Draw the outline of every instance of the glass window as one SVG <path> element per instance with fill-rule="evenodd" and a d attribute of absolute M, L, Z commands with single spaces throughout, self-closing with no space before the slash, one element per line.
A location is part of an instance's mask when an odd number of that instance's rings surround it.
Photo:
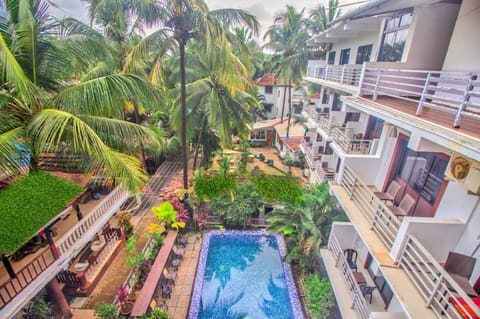
<path fill-rule="evenodd" d="M 266 139 L 266 135 L 265 130 L 257 130 L 252 132 L 251 137 L 252 140 L 264 140 Z"/>
<path fill-rule="evenodd" d="M 272 112 L 273 104 L 264 104 L 264 112 L 269 113 L 271 113 Z"/>
<path fill-rule="evenodd" d="M 378 61 L 388 61 L 392 62 L 401 61 L 405 44 L 407 38 L 408 32 L 412 17 L 412 12 L 410 11 L 399 16 L 393 17 L 388 19 L 385 24 L 385 29 L 383 33 L 382 43 L 380 49 Z"/>
<path fill-rule="evenodd" d="M 265 86 L 265 94 L 272 94 L 273 92 L 273 87 L 271 86 Z"/>
<path fill-rule="evenodd" d="M 342 49 L 340 55 L 340 59 L 339 64 L 342 65 L 347 64 L 349 63 L 350 53 L 350 48 L 346 49 Z"/>
<path fill-rule="evenodd" d="M 293 104 L 293 114 L 301 114 L 301 113 L 303 109 L 303 105 L 299 104 L 295 104 L 294 106 Z"/>
<path fill-rule="evenodd" d="M 328 56 L 328 60 L 327 63 L 331 65 L 333 65 L 335 63 L 335 59 L 336 51 L 333 51 L 329 52 Z"/>
<path fill-rule="evenodd" d="M 356 60 L 355 64 L 363 64 L 363 62 L 369 62 L 370 60 L 372 50 L 373 46 L 372 44 L 368 45 L 360 46 L 358 48 Z"/>
<path fill-rule="evenodd" d="M 325 90 L 324 90 L 321 103 L 324 104 L 328 104 L 329 99 L 329 95 L 327 91 Z"/>
<path fill-rule="evenodd" d="M 340 111 L 341 109 L 341 103 L 339 94 L 335 93 L 334 92 L 334 96 L 332 106 L 332 111 Z"/>

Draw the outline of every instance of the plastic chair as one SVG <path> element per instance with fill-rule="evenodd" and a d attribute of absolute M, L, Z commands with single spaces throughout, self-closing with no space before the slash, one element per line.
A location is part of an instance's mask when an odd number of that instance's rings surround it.
<path fill-rule="evenodd" d="M 471 275 L 472 275 L 476 260 L 476 258 L 458 253 L 454 252 L 449 252 L 447 259 L 445 263 L 444 268 L 448 273 L 464 291 L 468 295 L 473 296 L 477 295 L 475 291 L 469 281 Z M 451 290 L 455 290 L 449 284 L 448 287 Z"/>
<path fill-rule="evenodd" d="M 347 262 L 349 266 L 352 270 L 357 271 L 357 266 L 356 262 L 358 254 L 356 250 L 354 249 L 345 249 L 344 251 L 345 257 L 346 255 Z"/>
<path fill-rule="evenodd" d="M 372 303 L 373 291 L 377 288 L 374 286 L 370 286 L 366 284 L 362 284 L 360 285 L 360 289 L 362 293 L 362 295 L 366 298 L 369 294 L 370 298 L 369 302 L 370 304 Z"/>
<path fill-rule="evenodd" d="M 374 192 L 374 195 L 380 199 L 386 201 L 391 201 L 393 205 L 394 204 L 398 203 L 398 198 L 397 198 L 400 193 L 401 187 L 401 185 L 395 181 L 392 181 L 385 192 Z"/>

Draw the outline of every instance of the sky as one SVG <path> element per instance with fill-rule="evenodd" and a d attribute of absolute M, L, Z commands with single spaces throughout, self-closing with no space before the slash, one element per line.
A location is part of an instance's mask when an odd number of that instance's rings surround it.
<path fill-rule="evenodd" d="M 235 0 L 205 0 L 210 10 L 228 7 L 248 10 L 256 16 L 261 26 L 260 35 L 260 42 L 269 25 L 273 24 L 275 16 L 278 16 L 280 12 L 284 11 L 287 4 L 291 4 L 299 10 L 306 7 L 305 16 L 308 16 L 308 12 L 314 7 L 320 4 L 327 5 L 329 0 L 318 0 L 316 1 L 308 0 Z M 88 11 L 86 2 L 79 0 L 52 0 L 58 7 L 52 10 L 53 14 L 58 17 L 63 17 L 70 16 L 86 22 L 88 21 Z M 340 0 L 340 4 L 345 4 L 357 2 L 359 0 Z M 343 12 L 348 10 L 349 6 L 343 8 Z"/>

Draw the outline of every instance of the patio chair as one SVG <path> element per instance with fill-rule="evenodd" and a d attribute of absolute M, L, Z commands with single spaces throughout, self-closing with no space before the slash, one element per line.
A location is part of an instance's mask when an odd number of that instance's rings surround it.
<path fill-rule="evenodd" d="M 164 278 L 165 282 L 166 283 L 170 282 L 173 285 L 175 285 L 175 281 L 177 277 L 177 274 L 174 269 L 170 268 L 171 269 L 164 268 L 162 274 Z"/>
<path fill-rule="evenodd" d="M 415 206 L 415 199 L 411 196 L 407 194 L 406 193 L 400 202 L 398 207 L 396 206 L 387 206 L 395 216 L 400 217 L 407 216 L 411 215 Z"/>
<path fill-rule="evenodd" d="M 356 262 L 358 254 L 356 250 L 354 249 L 345 249 L 344 252 L 347 262 L 349 266 L 353 271 L 357 271 L 357 266 Z"/>
<path fill-rule="evenodd" d="M 394 204 L 397 204 L 398 198 L 399 193 L 400 195 L 401 186 L 398 182 L 394 181 L 392 181 L 385 192 L 374 192 L 374 195 L 381 200 L 386 201 L 391 201 L 393 205 Z"/>
<path fill-rule="evenodd" d="M 449 252 L 447 259 L 445 263 L 444 268 L 448 273 L 455 281 L 464 291 L 468 295 L 473 296 L 477 296 L 477 294 L 473 288 L 469 281 L 471 275 L 472 275 L 476 260 L 476 258 L 458 253 L 454 252 Z M 448 286 L 449 289 L 455 291 L 455 289 L 449 285 Z"/>
<path fill-rule="evenodd" d="M 175 245 L 172 249 L 172 251 L 176 258 L 181 258 L 182 260 L 185 254 L 185 249 L 183 248 L 179 248 L 176 246 Z"/>
<path fill-rule="evenodd" d="M 365 298 L 366 300 L 367 296 L 371 296 L 370 297 L 369 303 L 371 304 L 372 303 L 373 291 L 377 288 L 374 286 L 370 286 L 367 284 L 361 284 L 360 286 L 360 290 L 362 294 Z"/>

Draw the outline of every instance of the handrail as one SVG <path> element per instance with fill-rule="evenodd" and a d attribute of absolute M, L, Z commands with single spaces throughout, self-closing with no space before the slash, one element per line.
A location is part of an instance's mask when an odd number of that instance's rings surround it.
<path fill-rule="evenodd" d="M 362 65 L 358 64 L 345 64 L 343 65 L 319 65 L 308 67 L 307 72 L 307 76 L 319 79 L 337 82 L 353 86 L 357 86 L 359 85 L 362 68 Z"/>
<path fill-rule="evenodd" d="M 37 256 L 30 262 L 16 272 L 16 278 L 11 279 L 7 281 L 0 286 L 0 310 L 10 302 L 16 296 L 21 292 L 33 281 L 47 268 L 54 263 L 55 259 L 52 254 L 50 249 L 46 248 L 42 253 Z"/>
<path fill-rule="evenodd" d="M 118 186 L 117 188 L 110 192 L 104 200 L 95 208 L 93 212 L 89 214 L 86 218 L 82 219 L 77 225 L 68 232 L 56 243 L 58 251 L 62 255 L 70 249 L 90 228 L 93 225 L 103 216 L 108 212 L 110 207 L 121 197 L 127 194 L 127 192 Z"/>
<path fill-rule="evenodd" d="M 409 277 L 425 300 L 428 307 L 430 307 L 439 319 L 448 318 L 460 319 L 465 318 L 471 319 L 480 317 L 480 310 L 466 294 L 463 290 L 448 273 L 435 259 L 415 236 L 409 235 L 401 256 L 399 264 Z M 454 307 L 451 301 L 458 300 L 457 298 L 462 298 L 466 305 L 459 302 Z M 472 315 L 467 309 L 468 306 L 477 316 Z M 462 315 L 457 307 L 461 309 Z"/>
<path fill-rule="evenodd" d="M 353 295 L 353 301 L 352 308 L 356 310 L 360 316 L 361 319 L 365 319 L 369 318 L 369 313 L 365 299 L 362 294 L 359 285 L 355 279 L 346 259 L 343 253 L 343 251 L 335 235 L 332 235 L 329 243 L 329 247 L 332 251 L 335 257 L 336 263 L 336 267 L 340 267 L 344 276 L 344 280 L 351 291 Z"/>
<path fill-rule="evenodd" d="M 371 95 L 375 101 L 379 96 L 385 96 L 409 101 L 417 104 L 416 115 L 421 115 L 426 107 L 450 113 L 455 116 L 451 126 L 460 127 L 462 117 L 466 116 L 480 119 L 480 82 L 478 79 L 480 72 L 455 72 L 424 70 L 396 69 L 366 68 L 364 74 L 360 89 L 360 95 Z"/>
<path fill-rule="evenodd" d="M 388 208 L 384 203 L 375 196 L 373 192 L 358 176 L 351 168 L 346 165 L 340 182 L 350 196 L 350 198 L 357 206 L 369 223 L 371 228 L 377 233 L 384 244 L 391 250 L 400 226 L 400 222 L 397 218 Z"/>
<path fill-rule="evenodd" d="M 360 139 L 356 139 L 350 138 L 345 132 L 349 129 L 336 127 L 332 132 L 333 139 L 345 152 L 349 154 L 353 154 L 357 153 L 366 155 L 370 153 L 372 144 L 371 140 Z"/>

